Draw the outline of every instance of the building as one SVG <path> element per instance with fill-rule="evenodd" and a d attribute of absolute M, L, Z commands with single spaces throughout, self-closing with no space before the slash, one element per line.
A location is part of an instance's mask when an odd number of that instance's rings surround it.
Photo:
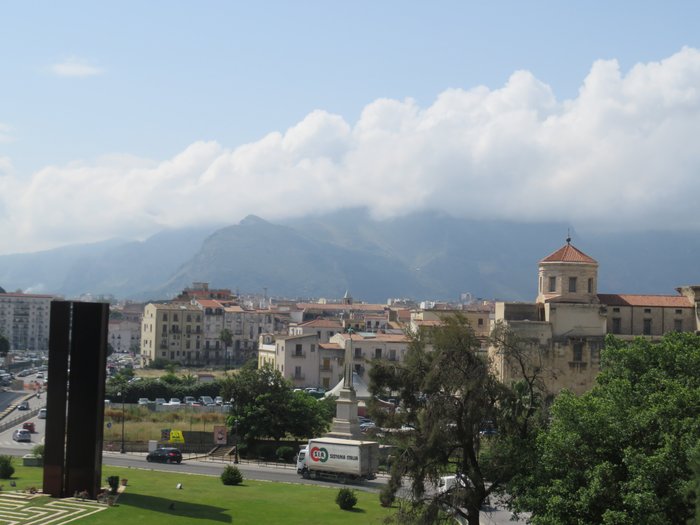
<path fill-rule="evenodd" d="M 141 340 L 141 364 L 148 367 L 155 359 L 160 358 L 178 362 L 185 365 L 203 364 L 204 360 L 203 346 L 204 336 L 202 310 L 194 305 L 182 303 L 160 304 L 149 303 L 145 306 L 142 323 Z"/>
<path fill-rule="evenodd" d="M 349 348 L 353 359 L 353 371 L 366 381 L 374 359 L 384 359 L 392 361 L 404 360 L 409 341 L 404 334 L 392 334 L 369 332 L 348 333 L 339 331 L 342 325 L 337 321 L 319 319 L 288 328 L 291 334 L 285 336 L 261 335 L 258 351 L 258 366 L 269 365 L 276 369 L 296 387 L 320 387 L 327 390 L 335 386 L 343 377 L 345 351 Z"/>
<path fill-rule="evenodd" d="M 529 366 L 538 369 L 549 393 L 554 394 L 565 388 L 579 394 L 591 388 L 600 369 L 600 356 L 606 334 L 611 333 L 626 339 L 641 336 L 656 339 L 671 331 L 700 331 L 699 318 L 700 286 L 688 286 L 677 289 L 678 295 L 599 294 L 597 289 L 598 281 L 598 262 L 573 246 L 567 238 L 567 244 L 540 261 L 538 271 L 538 295 L 535 303 L 514 303 L 498 302 L 495 307 L 494 322 L 503 324 L 528 347 Z M 489 352 L 496 373 L 502 381 L 507 382 L 520 377 L 519 368 L 494 347 Z"/>
<path fill-rule="evenodd" d="M 1 293 L 0 298 L 0 332 L 9 342 L 11 351 L 48 351 L 50 319 L 50 310 L 51 302 L 56 297 L 49 295 L 42 295 L 18 293 Z"/>

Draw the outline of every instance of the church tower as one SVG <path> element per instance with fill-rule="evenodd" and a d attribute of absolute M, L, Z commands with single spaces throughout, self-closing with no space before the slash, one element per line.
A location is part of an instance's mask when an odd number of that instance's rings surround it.
<path fill-rule="evenodd" d="M 538 290 L 537 303 L 558 302 L 593 304 L 599 303 L 597 292 L 598 262 L 573 246 L 569 237 L 565 245 L 539 262 Z"/>

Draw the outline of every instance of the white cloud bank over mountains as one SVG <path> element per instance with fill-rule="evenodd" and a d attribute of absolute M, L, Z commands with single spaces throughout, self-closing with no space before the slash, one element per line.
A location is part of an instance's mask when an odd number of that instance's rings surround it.
<path fill-rule="evenodd" d="M 215 142 L 195 142 L 173 158 L 159 162 L 122 156 L 113 156 L 61 166 L 47 166 L 24 181 L 5 163 L 0 163 L 0 253 L 10 253 L 117 236 L 144 236 L 160 229 L 206 223 L 234 223 L 251 212 L 272 220 L 366 205 L 378 219 L 428 209 L 438 209 L 459 216 L 526 221 L 569 221 L 580 230 L 700 229 L 697 200 L 700 193 L 700 51 L 688 47 L 661 62 L 639 64 L 624 74 L 615 60 L 594 62 L 575 99 L 558 101 L 549 86 L 526 71 L 516 71 L 502 88 L 447 89 L 429 107 L 421 108 L 412 100 L 379 99 L 367 105 L 356 123 L 318 109 L 287 131 L 271 133 L 257 141 L 229 149 Z"/>

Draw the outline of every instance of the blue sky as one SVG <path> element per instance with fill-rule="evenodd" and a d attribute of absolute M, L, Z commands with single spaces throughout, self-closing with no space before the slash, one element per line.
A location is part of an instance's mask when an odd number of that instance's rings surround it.
<path fill-rule="evenodd" d="M 691 188 L 698 157 L 667 150 L 671 143 L 682 152 L 695 144 L 689 138 L 699 127 L 700 104 L 698 63 L 700 6 L 693 2 L 237 2 L 6 2 L 0 9 L 0 228 L 9 233 L 0 238 L 0 254 L 115 237 L 142 237 L 163 228 L 214 222 L 236 222 L 250 212 L 271 219 L 338 208 L 339 193 L 349 205 L 367 205 L 379 219 L 424 208 L 442 208 L 456 214 L 494 212 L 494 217 L 515 220 L 567 220 L 581 229 L 662 227 L 671 229 L 700 227 L 690 208 L 676 206 Z M 621 218 L 599 215 L 620 199 L 597 203 L 596 192 L 583 189 L 587 181 L 602 191 L 613 178 L 612 191 L 625 192 Z M 573 212 L 571 200 L 552 207 L 559 200 L 552 187 L 564 194 L 581 193 L 589 213 Z M 378 181 L 375 192 L 393 193 L 393 197 L 373 200 L 350 191 L 354 187 L 371 188 Z M 516 204 L 503 206 L 503 183 L 517 188 Z M 648 193 L 662 182 L 661 204 L 649 209 Z M 662 161 L 666 153 L 678 159 L 678 167 Z M 636 158 L 640 149 L 651 152 L 649 158 Z M 186 204 L 195 210 L 173 213 Z M 539 210 L 551 206 L 551 218 Z M 586 97 L 580 91 L 589 79 Z"/>

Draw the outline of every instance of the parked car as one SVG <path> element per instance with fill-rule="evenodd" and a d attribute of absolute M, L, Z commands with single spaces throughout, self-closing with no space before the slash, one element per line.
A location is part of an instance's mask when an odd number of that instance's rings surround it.
<path fill-rule="evenodd" d="M 169 402 L 166 404 L 171 405 L 181 405 L 181 402 L 179 398 L 171 398 Z"/>
<path fill-rule="evenodd" d="M 19 376 L 17 377 L 25 377 L 30 375 L 31 373 L 30 371 L 25 369 L 25 370 L 20 371 L 17 375 Z"/>
<path fill-rule="evenodd" d="M 174 463 L 180 464 L 182 460 L 182 456 L 181 452 L 176 448 L 166 447 L 157 449 L 149 453 L 145 459 L 149 462 Z"/>
<path fill-rule="evenodd" d="M 19 442 L 31 442 L 31 435 L 29 431 L 25 429 L 17 429 L 13 432 L 12 437 L 12 439 Z"/>
<path fill-rule="evenodd" d="M 155 404 L 157 405 L 161 405 L 166 404 L 166 400 L 164 398 L 158 397 L 159 398 L 155 398 Z"/>
<path fill-rule="evenodd" d="M 200 403 L 205 406 L 210 406 L 215 405 L 215 403 L 213 399 L 209 396 L 201 396 L 199 399 L 199 403 Z"/>
<path fill-rule="evenodd" d="M 138 401 L 138 405 L 146 405 L 150 404 L 150 400 L 147 398 L 139 398 Z"/>
<path fill-rule="evenodd" d="M 20 402 L 17 406 L 17 410 L 29 410 L 29 404 L 27 400 Z"/>
<path fill-rule="evenodd" d="M 223 405 L 223 400 L 222 396 L 216 396 L 214 400 L 217 405 Z"/>
<path fill-rule="evenodd" d="M 41 408 L 38 413 L 37 417 L 40 419 L 46 419 L 47 415 L 47 409 L 45 408 Z"/>
<path fill-rule="evenodd" d="M 28 422 L 23 423 L 23 428 L 31 433 L 35 433 L 35 423 L 30 421 L 26 421 Z"/>
<path fill-rule="evenodd" d="M 197 402 L 193 396 L 185 396 L 184 399 L 183 403 L 187 405 L 191 405 Z"/>

